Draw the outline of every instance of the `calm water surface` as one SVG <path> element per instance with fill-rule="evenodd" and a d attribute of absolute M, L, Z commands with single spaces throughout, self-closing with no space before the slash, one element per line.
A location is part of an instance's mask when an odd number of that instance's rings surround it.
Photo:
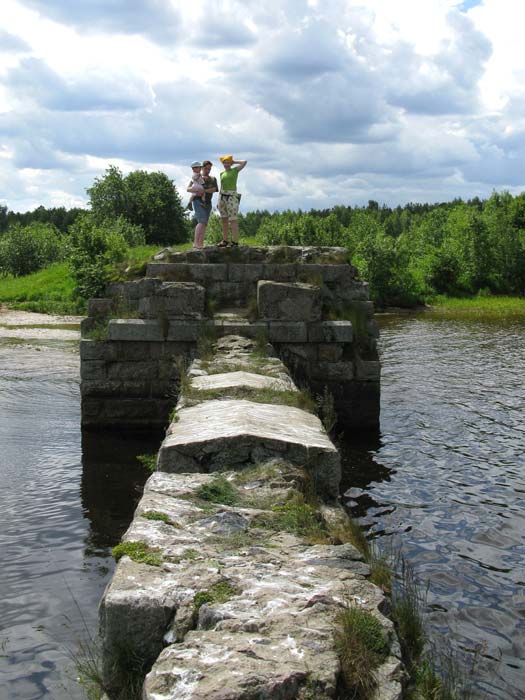
<path fill-rule="evenodd" d="M 506 699 L 525 698 L 525 416 L 525 319 L 500 322 L 427 316 L 383 317 L 381 338 L 382 372 L 381 432 L 376 444 L 366 444 L 347 453 L 350 507 L 383 546 L 390 543 L 395 551 L 399 546 L 422 582 L 429 582 L 428 610 L 431 629 L 436 639 L 447 639 L 458 651 L 479 649 L 481 654 L 475 673 L 479 680 L 478 697 Z"/>
<path fill-rule="evenodd" d="M 459 650 L 482 646 L 482 662 L 476 673 L 486 697 L 506 700 L 525 697 L 525 523 L 524 408 L 525 322 L 495 323 L 410 316 L 383 318 L 381 348 L 383 366 L 381 434 L 345 448 L 350 507 L 380 542 L 398 544 L 422 581 L 430 580 L 428 614 L 434 635 L 447 637 Z M 12 700 L 76 700 L 82 697 L 68 653 L 96 627 L 97 605 L 114 566 L 108 553 L 128 524 L 146 476 L 134 455 L 157 450 L 161 437 L 80 432 L 79 363 L 76 339 L 27 340 L 27 333 L 0 336 L 0 698 Z"/>
<path fill-rule="evenodd" d="M 22 339 L 0 334 L 0 698 L 7 700 L 75 700 L 84 696 L 75 679 L 75 670 L 69 654 L 96 629 L 97 605 L 113 568 L 110 549 L 118 540 L 129 522 L 145 476 L 133 455 L 158 449 L 158 436 L 153 443 L 127 436 L 80 434 L 78 340 L 27 340 L 28 331 L 21 331 Z"/>

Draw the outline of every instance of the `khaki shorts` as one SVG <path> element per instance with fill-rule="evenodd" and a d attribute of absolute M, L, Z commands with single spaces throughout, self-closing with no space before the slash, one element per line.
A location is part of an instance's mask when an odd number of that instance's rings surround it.
<path fill-rule="evenodd" d="M 220 217 L 224 219 L 226 218 L 233 221 L 237 220 L 237 218 L 241 196 L 239 193 L 232 191 L 224 191 L 219 194 L 218 207 Z"/>

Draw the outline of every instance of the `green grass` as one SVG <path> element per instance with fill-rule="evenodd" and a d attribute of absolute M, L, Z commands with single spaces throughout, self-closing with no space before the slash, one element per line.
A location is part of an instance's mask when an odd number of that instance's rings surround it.
<path fill-rule="evenodd" d="M 145 454 L 137 455 L 136 458 L 148 471 L 152 473 L 156 471 L 157 453 L 153 453 L 149 454 Z"/>
<path fill-rule="evenodd" d="M 72 275 L 67 262 L 59 262 L 34 273 L 20 277 L 0 277 L 0 303 L 4 304 L 10 308 L 50 314 L 85 314 L 85 300 L 74 299 L 75 280 Z M 135 247 L 130 250 L 125 266 L 133 267 L 146 261 L 161 249 L 161 244 Z M 173 250 L 183 250 L 191 247 L 190 243 L 177 246 L 173 246 Z"/>
<path fill-rule="evenodd" d="M 197 592 L 194 597 L 194 605 L 197 610 L 203 605 L 206 604 L 222 603 L 226 602 L 236 595 L 241 593 L 240 589 L 226 580 L 223 579 L 212 585 L 208 590 Z"/>
<path fill-rule="evenodd" d="M 380 623 L 371 613 L 354 605 L 349 605 L 336 617 L 335 643 L 337 652 L 340 659 L 342 673 L 346 687 L 351 697 L 363 700 L 371 698 L 376 685 L 374 670 L 387 658 L 389 648 L 388 643 Z"/>
<path fill-rule="evenodd" d="M 469 298 L 453 298 L 442 295 L 434 298 L 430 302 L 432 312 L 450 315 L 477 314 L 489 316 L 525 316 L 525 297 L 497 296 L 490 296 L 480 295 Z"/>
<path fill-rule="evenodd" d="M 235 505 L 239 500 L 239 496 L 235 487 L 223 476 L 218 476 L 208 483 L 197 488 L 194 493 L 198 498 L 214 503 L 218 503 L 226 505 Z"/>
<path fill-rule="evenodd" d="M 159 553 L 161 549 L 154 547 L 150 547 L 142 541 L 125 541 L 112 548 L 112 555 L 117 562 L 123 556 L 129 556 L 134 562 L 147 564 L 153 566 L 161 566 L 163 561 L 161 556 Z"/>
<path fill-rule="evenodd" d="M 71 274 L 67 263 L 61 262 L 52 265 L 44 269 L 26 276 L 18 277 L 9 276 L 0 278 L 0 302 L 12 308 L 43 313 L 64 314 L 75 314 L 83 312 L 82 306 L 73 297 L 73 290 L 75 286 L 75 282 Z"/>

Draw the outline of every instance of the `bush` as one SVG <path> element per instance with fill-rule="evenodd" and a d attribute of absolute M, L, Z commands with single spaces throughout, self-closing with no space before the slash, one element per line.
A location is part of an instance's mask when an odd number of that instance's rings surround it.
<path fill-rule="evenodd" d="M 188 231 L 180 198 L 178 193 L 171 180 L 163 172 L 149 173 L 142 171 L 133 171 L 124 177 L 121 171 L 115 166 L 110 166 L 103 178 L 96 178 L 92 187 L 87 189 L 90 199 L 91 210 L 97 224 L 101 225 L 105 222 L 122 217 L 133 225 L 141 226 L 144 231 L 147 244 L 158 243 L 162 245 L 185 242 L 188 236 Z"/>
<path fill-rule="evenodd" d="M 84 299 L 88 299 L 102 295 L 107 285 L 112 279 L 115 265 L 124 260 L 129 249 L 123 234 L 114 223 L 100 226 L 95 223 L 92 216 L 88 214 L 82 214 L 70 228 L 70 250 L 69 261 L 73 276 L 76 282 L 75 295 Z"/>
<path fill-rule="evenodd" d="M 52 224 L 34 222 L 25 227 L 16 224 L 9 228 L 5 234 L 0 238 L 0 272 L 4 275 L 10 274 L 16 277 L 28 275 L 64 258 L 66 251 L 63 237 L 58 229 Z"/>

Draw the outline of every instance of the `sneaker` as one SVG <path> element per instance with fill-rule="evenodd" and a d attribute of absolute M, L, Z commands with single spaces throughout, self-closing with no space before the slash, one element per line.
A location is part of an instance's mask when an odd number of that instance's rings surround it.
<path fill-rule="evenodd" d="M 216 247 L 223 248 L 228 246 L 228 242 L 224 240 L 222 240 Z"/>
<path fill-rule="evenodd" d="M 239 243 L 238 245 L 238 242 L 232 241 L 230 245 L 233 247 L 238 247 Z"/>

